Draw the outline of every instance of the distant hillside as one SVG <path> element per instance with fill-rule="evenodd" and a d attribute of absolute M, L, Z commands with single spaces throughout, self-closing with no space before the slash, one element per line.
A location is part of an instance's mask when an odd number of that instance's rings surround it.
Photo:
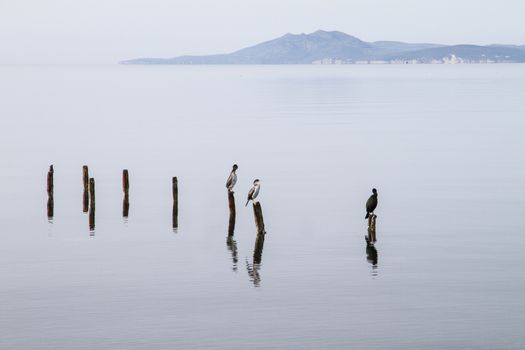
<path fill-rule="evenodd" d="M 474 63 L 487 61 L 492 62 L 525 62 L 525 49 L 518 47 L 514 47 L 494 45 L 488 46 L 464 45 L 456 45 L 454 46 L 449 46 L 419 50 L 392 55 L 386 59 L 408 60 L 416 60 L 422 63 L 432 63 L 433 60 L 437 60 L 454 55 L 458 59 L 468 63 L 472 62 Z"/>
<path fill-rule="evenodd" d="M 265 42 L 227 54 L 223 54 L 203 56 L 183 56 L 172 58 L 141 58 L 122 61 L 121 64 L 313 64 L 392 63 L 481 63 L 504 62 L 525 62 L 525 46 L 509 45 L 492 45 L 488 46 L 462 45 L 448 46 L 436 44 L 417 44 L 389 41 L 366 42 L 347 34 L 336 31 L 329 32 L 320 30 L 310 34 L 288 34 L 273 40 Z"/>

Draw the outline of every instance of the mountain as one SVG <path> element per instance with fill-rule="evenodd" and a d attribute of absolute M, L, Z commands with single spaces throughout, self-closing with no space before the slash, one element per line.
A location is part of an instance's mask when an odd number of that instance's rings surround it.
<path fill-rule="evenodd" d="M 120 64 L 295 64 L 332 63 L 474 63 L 497 62 L 525 62 L 525 46 L 509 45 L 491 45 L 487 46 L 465 45 L 448 46 L 444 45 L 423 43 L 418 44 L 390 41 L 365 42 L 353 36 L 337 31 L 324 31 L 320 30 L 310 34 L 290 34 L 227 54 L 222 54 L 202 56 L 183 56 L 172 58 L 141 58 L 121 61 Z"/>

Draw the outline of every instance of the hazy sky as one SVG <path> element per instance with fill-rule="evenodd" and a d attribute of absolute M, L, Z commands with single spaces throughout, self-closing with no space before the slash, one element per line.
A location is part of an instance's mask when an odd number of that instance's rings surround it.
<path fill-rule="evenodd" d="M 72 0 L 0 0 L 0 63 L 113 63 L 119 60 L 138 57 L 170 57 L 186 54 L 199 54 L 228 52 L 288 33 L 312 32 L 318 29 L 343 31 L 367 41 L 384 40 L 396 40 L 412 42 L 463 43 L 486 44 L 494 43 L 525 44 L 525 0 L 314 0 Z"/>

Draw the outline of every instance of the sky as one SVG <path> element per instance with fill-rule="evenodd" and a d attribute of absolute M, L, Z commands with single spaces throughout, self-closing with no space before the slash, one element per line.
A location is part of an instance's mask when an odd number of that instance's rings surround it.
<path fill-rule="evenodd" d="M 93 0 L 0 0 L 0 64 L 94 64 L 115 63 L 121 60 L 140 57 L 171 57 L 188 54 L 226 53 L 289 33 L 310 33 L 319 29 L 343 31 L 366 41 L 389 40 L 451 44 L 469 43 L 474 44 L 525 44 L 524 0 L 348 0 Z"/>

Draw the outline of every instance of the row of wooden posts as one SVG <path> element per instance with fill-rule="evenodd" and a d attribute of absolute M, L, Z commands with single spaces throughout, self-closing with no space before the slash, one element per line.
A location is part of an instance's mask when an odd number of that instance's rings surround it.
<path fill-rule="evenodd" d="M 233 235 L 235 229 L 236 215 L 236 208 L 235 201 L 234 192 L 228 190 L 229 216 L 228 234 Z M 253 203 L 253 207 L 256 230 L 258 234 L 265 234 L 265 228 L 264 221 L 261 204 L 258 201 Z"/>
<path fill-rule="evenodd" d="M 89 176 L 89 169 L 87 165 L 84 165 L 82 170 L 83 178 L 83 213 L 89 213 L 89 229 L 94 232 L 95 226 L 95 210 L 96 206 L 95 197 L 95 179 Z M 54 216 L 54 168 L 51 164 L 47 176 L 47 191 L 48 195 L 47 210 L 48 219 L 52 220 Z M 129 171 L 125 168 L 122 173 L 122 183 L 124 196 L 123 201 L 122 217 L 128 218 L 130 205 L 129 200 L 129 190 L 130 186 L 129 177 Z M 172 177 L 172 193 L 173 199 L 172 222 L 173 229 L 178 229 L 178 181 L 177 177 Z M 234 234 L 236 218 L 236 210 L 234 193 L 228 190 L 229 214 L 228 236 Z M 253 207 L 254 215 L 257 234 L 265 235 L 265 229 L 263 215 L 260 202 L 254 202 Z"/>
<path fill-rule="evenodd" d="M 89 169 L 87 165 L 83 165 L 83 213 L 89 212 L 89 224 L 90 230 L 95 230 L 95 179 L 89 177 Z M 52 219 L 54 215 L 54 168 L 51 164 L 47 176 L 47 191 L 48 195 L 47 208 L 47 213 L 48 219 Z M 129 189 L 130 185 L 129 180 L 129 171 L 125 168 L 122 173 L 122 181 L 124 194 L 122 216 L 127 219 L 129 213 Z M 236 219 L 236 212 L 235 197 L 233 191 L 228 191 L 229 215 L 228 235 L 234 235 Z M 178 229 L 178 181 L 177 177 L 172 177 L 172 184 L 173 207 L 172 216 L 172 225 L 174 229 Z M 260 202 L 254 202 L 253 207 L 256 230 L 257 234 L 265 235 L 265 228 L 262 210 Z M 377 216 L 371 213 L 368 220 L 368 230 L 367 243 L 372 245 L 377 241 L 376 236 L 376 222 Z"/>
<path fill-rule="evenodd" d="M 246 262 L 246 266 L 249 274 L 253 282 L 257 287 L 260 283 L 260 278 L 259 271 L 262 259 L 262 253 L 266 234 L 262 209 L 260 202 L 254 202 L 253 206 L 254 218 L 257 236 L 256 237 L 252 263 Z M 89 228 L 93 236 L 95 228 L 95 179 L 89 177 L 89 169 L 87 165 L 83 165 L 83 212 L 88 213 L 89 221 Z M 228 228 L 227 247 L 231 252 L 235 270 L 238 260 L 236 243 L 233 237 L 234 235 L 236 219 L 236 209 L 234 192 L 228 190 L 229 220 Z M 367 246 L 367 260 L 375 266 L 377 266 L 377 251 L 374 246 L 376 240 L 376 222 L 377 216 L 371 213 L 368 220 L 368 235 L 366 236 Z M 48 195 L 47 210 L 48 219 L 52 219 L 54 215 L 54 168 L 51 164 L 47 176 L 47 191 Z M 129 190 L 130 186 L 129 177 L 129 171 L 125 168 L 122 173 L 122 183 L 124 196 L 123 201 L 122 217 L 127 218 L 129 214 Z M 177 177 L 172 177 L 172 184 L 173 208 L 172 215 L 172 223 L 173 229 L 178 229 L 178 181 Z"/>

